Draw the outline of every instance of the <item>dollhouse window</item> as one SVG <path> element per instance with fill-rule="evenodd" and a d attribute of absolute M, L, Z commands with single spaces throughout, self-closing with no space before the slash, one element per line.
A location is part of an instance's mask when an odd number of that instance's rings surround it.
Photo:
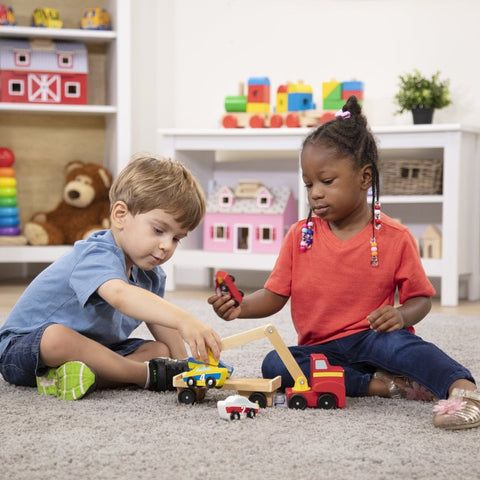
<path fill-rule="evenodd" d="M 78 82 L 66 82 L 65 85 L 65 97 L 72 98 L 76 98 L 80 97 L 80 90 L 81 92 L 80 83 Z"/>
<path fill-rule="evenodd" d="M 231 195 L 224 194 L 226 195 L 220 195 L 219 201 L 220 207 L 225 208 L 229 208 L 231 207 L 233 203 L 233 199 Z"/>
<path fill-rule="evenodd" d="M 30 53 L 28 52 L 15 52 L 15 66 L 21 66 L 26 67 L 30 66 Z"/>
<path fill-rule="evenodd" d="M 213 230 L 213 239 L 217 241 L 222 241 L 227 239 L 228 237 L 228 230 L 226 224 L 215 224 Z"/>
<path fill-rule="evenodd" d="M 24 83 L 22 80 L 12 79 L 14 80 L 9 80 L 8 85 L 8 91 L 9 95 L 14 96 L 20 96 L 24 95 L 25 89 Z"/>
<path fill-rule="evenodd" d="M 272 205 L 272 199 L 273 201 L 271 194 L 268 192 L 263 193 L 263 192 L 259 194 L 258 195 L 256 201 L 257 207 L 263 209 L 267 209 L 271 207 Z"/>
<path fill-rule="evenodd" d="M 73 66 L 73 54 L 63 53 L 62 54 L 58 54 L 58 67 L 61 68 L 72 68 Z"/>
<path fill-rule="evenodd" d="M 258 235 L 258 239 L 260 243 L 268 243 L 272 242 L 275 238 L 274 237 L 275 232 L 273 227 L 269 226 L 260 226 L 259 229 Z"/>

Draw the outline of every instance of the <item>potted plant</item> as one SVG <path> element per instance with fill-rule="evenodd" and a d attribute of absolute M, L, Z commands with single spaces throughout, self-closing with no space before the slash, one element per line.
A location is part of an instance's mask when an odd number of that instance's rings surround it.
<path fill-rule="evenodd" d="M 401 113 L 407 110 L 412 111 L 414 124 L 425 123 L 432 123 L 434 109 L 443 108 L 451 103 L 449 87 L 449 80 L 440 80 L 440 72 L 438 71 L 429 78 L 423 75 L 416 69 L 412 73 L 408 73 L 400 76 L 399 90 L 395 96 L 395 100 L 400 108 L 396 113 Z"/>

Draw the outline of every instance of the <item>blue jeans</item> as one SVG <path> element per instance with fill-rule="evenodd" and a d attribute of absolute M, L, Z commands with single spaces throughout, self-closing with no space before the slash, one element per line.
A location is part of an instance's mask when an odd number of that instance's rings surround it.
<path fill-rule="evenodd" d="M 439 399 L 447 398 L 450 385 L 457 379 L 466 379 L 475 382 L 470 372 L 433 344 L 425 341 L 420 337 L 406 330 L 401 330 L 390 333 L 376 333 L 372 329 L 321 344 L 288 347 L 308 380 L 310 376 L 310 353 L 323 353 L 332 365 L 343 366 L 345 373 L 346 396 L 366 396 L 368 386 L 374 372 L 379 369 L 407 377 L 424 386 Z M 292 387 L 294 382 L 276 351 L 271 351 L 265 358 L 262 365 L 263 378 L 273 378 L 279 374 L 282 378 L 282 387 Z"/>
<path fill-rule="evenodd" d="M 15 385 L 36 387 L 36 377 L 45 375 L 49 367 L 44 364 L 40 357 L 39 352 L 40 342 L 45 329 L 53 323 L 49 323 L 27 334 L 16 337 L 12 339 L 0 359 L 0 372 L 6 381 Z M 108 346 L 108 348 L 122 356 L 125 356 L 135 351 L 144 343 L 151 340 L 147 340 L 136 338 L 129 338 L 124 341 L 117 344 Z"/>

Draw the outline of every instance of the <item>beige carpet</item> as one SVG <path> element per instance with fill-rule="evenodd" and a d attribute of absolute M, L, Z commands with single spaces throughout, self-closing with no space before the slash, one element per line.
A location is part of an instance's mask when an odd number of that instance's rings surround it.
<path fill-rule="evenodd" d="M 14 480 L 79 479 L 189 479 L 215 480 L 220 479 L 287 479 L 363 480 L 480 478 L 479 446 L 480 429 L 451 432 L 440 431 L 432 426 L 432 404 L 376 398 L 347 399 L 347 408 L 331 411 L 312 409 L 297 411 L 284 408 L 262 409 L 256 418 L 230 422 L 220 419 L 216 410 L 216 401 L 232 393 L 219 390 L 208 392 L 205 402 L 192 406 L 178 405 L 176 393 L 157 393 L 134 389 L 118 391 L 99 391 L 78 402 L 68 402 L 38 395 L 34 389 L 14 387 L 0 379 L 0 478 Z M 432 314 L 416 329 L 421 336 L 436 343 L 480 377 L 480 317 L 463 317 Z M 217 318 L 205 302 L 176 300 L 178 304 L 215 326 L 223 337 L 270 322 L 274 323 L 287 343 L 296 341 L 287 309 L 268 320 L 239 320 L 228 323 Z M 271 349 L 269 341 L 264 339 L 225 352 L 221 359 L 235 367 L 234 375 L 259 377 L 262 357 Z M 146 336 L 146 328 L 138 332 Z"/>

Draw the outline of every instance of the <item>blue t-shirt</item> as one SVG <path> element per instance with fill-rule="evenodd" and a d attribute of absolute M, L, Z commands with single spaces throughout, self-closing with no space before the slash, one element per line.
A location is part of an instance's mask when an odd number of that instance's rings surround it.
<path fill-rule="evenodd" d="M 12 337 L 28 333 L 47 323 L 55 323 L 62 324 L 106 346 L 124 341 L 141 322 L 120 313 L 98 295 L 96 291 L 105 282 L 112 279 L 119 279 L 150 291 L 162 297 L 164 296 L 166 275 L 160 266 L 146 272 L 133 266 L 131 278 L 127 278 L 124 253 L 115 243 L 113 236 L 109 230 L 103 230 L 92 234 L 87 240 L 76 242 L 73 249 L 58 259 L 35 278 L 21 296 L 0 330 L 0 358 Z"/>

